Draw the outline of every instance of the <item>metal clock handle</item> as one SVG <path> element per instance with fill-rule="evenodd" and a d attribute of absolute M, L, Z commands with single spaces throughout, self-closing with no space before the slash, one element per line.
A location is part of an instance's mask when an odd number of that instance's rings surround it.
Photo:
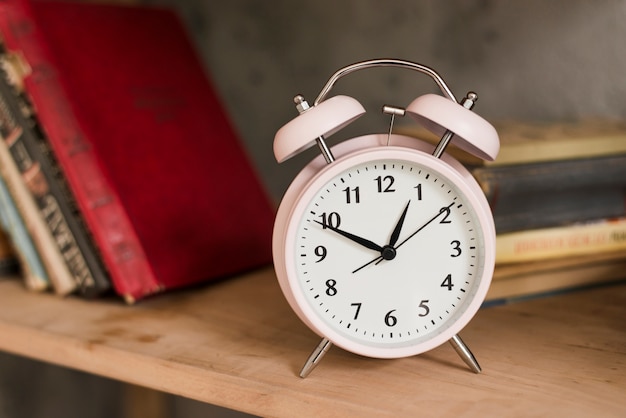
<path fill-rule="evenodd" d="M 444 95 L 455 102 L 458 102 L 450 89 L 439 74 L 431 68 L 424 65 L 408 61 L 395 59 L 373 59 L 352 64 L 337 70 L 329 79 L 314 102 L 315 106 L 324 100 L 336 82 L 344 76 L 359 70 L 377 67 L 396 67 L 414 70 L 430 76 L 434 80 L 441 90 Z"/>
<path fill-rule="evenodd" d="M 424 65 L 408 61 L 395 59 L 375 59 L 355 63 L 342 68 L 336 71 L 329 79 L 314 102 L 314 107 L 324 100 L 337 81 L 344 76 L 360 70 L 377 67 L 396 67 L 410 69 L 430 76 L 440 88 L 444 96 L 455 102 L 458 102 L 450 89 L 441 76 L 433 69 Z M 316 137 L 316 142 L 327 164 L 334 162 L 334 157 L 325 140 L 324 136 Z M 299 95 L 293 99 L 300 114 L 304 112 L 311 107 L 303 96 Z"/>
<path fill-rule="evenodd" d="M 409 69 L 425 74 L 432 78 L 439 87 L 444 96 L 457 103 L 457 101 L 453 93 L 440 75 L 433 69 L 427 66 L 417 63 L 409 61 L 394 59 L 373 59 L 352 64 L 337 70 L 329 79 L 315 100 L 313 106 L 316 106 L 325 99 L 337 81 L 341 78 L 347 75 L 360 70 L 378 67 L 393 67 Z M 315 139 L 318 146 L 328 165 L 334 161 L 334 157 L 325 140 L 324 135 Z M 302 95 L 297 95 L 294 99 L 298 112 L 303 113 L 311 107 Z M 442 154 L 453 135 L 449 130 L 443 137 L 436 150 L 438 158 Z M 477 94 L 469 92 L 467 97 L 460 103 L 470 110 L 477 98 Z M 471 102 L 467 107 L 464 102 Z"/>

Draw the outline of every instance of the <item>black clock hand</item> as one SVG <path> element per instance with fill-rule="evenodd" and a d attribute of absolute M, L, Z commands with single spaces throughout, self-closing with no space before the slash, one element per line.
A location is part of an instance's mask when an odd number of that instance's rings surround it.
<path fill-rule="evenodd" d="M 446 207 L 441 208 L 439 212 L 421 226 L 414 232 L 393 248 L 395 250 L 401 246 L 418 233 L 440 216 L 443 213 L 448 211 L 453 206 L 454 202 Z M 384 259 L 382 255 L 374 259 L 361 266 L 353 271 L 352 273 L 355 273 L 373 263 L 382 261 Z"/>
<path fill-rule="evenodd" d="M 411 201 L 409 200 L 401 216 L 392 233 L 389 243 L 390 246 L 394 247 L 397 241 L 398 241 L 403 224 L 409 207 Z"/>
<path fill-rule="evenodd" d="M 370 261 L 363 265 L 352 271 L 353 274 L 368 266 L 373 263 L 382 261 L 384 257 L 380 256 Z"/>
<path fill-rule="evenodd" d="M 339 229 L 327 224 L 325 227 L 367 248 L 373 250 L 382 252 L 384 248 L 375 243 L 369 240 L 353 234 Z M 316 220 L 315 222 L 323 226 L 323 223 Z"/>
<path fill-rule="evenodd" d="M 451 207 L 453 206 L 454 202 L 451 203 L 451 204 L 446 207 L 442 207 L 438 213 L 420 227 L 414 232 L 406 238 L 395 247 L 397 249 L 422 230 L 440 216 L 443 212 L 448 212 Z"/>
<path fill-rule="evenodd" d="M 388 260 L 395 258 L 396 252 L 394 247 L 396 243 L 399 238 L 402 227 L 409 207 L 411 201 L 409 200 L 400 217 L 391 235 L 390 239 L 389 244 L 383 247 L 383 253 L 381 253 L 381 258 L 377 259 L 376 264 L 377 265 L 385 259 Z"/>

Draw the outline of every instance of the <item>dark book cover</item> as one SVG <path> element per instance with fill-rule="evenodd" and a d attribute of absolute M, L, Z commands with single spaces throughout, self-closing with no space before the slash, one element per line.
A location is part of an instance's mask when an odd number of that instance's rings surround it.
<path fill-rule="evenodd" d="M 582 188 L 557 190 L 546 192 L 534 192 L 513 194 L 492 203 L 492 210 L 497 233 L 504 233 L 523 230 L 561 226 L 576 223 L 609 218 L 614 218 L 626 216 L 626 187 L 586 187 Z"/>
<path fill-rule="evenodd" d="M 550 192 L 568 189 L 579 189 L 595 187 L 626 187 L 626 154 L 617 154 L 598 157 L 562 160 L 510 165 L 480 167 L 473 169 L 472 173 L 481 186 L 491 205 L 498 200 L 508 198 L 513 195 L 534 192 Z"/>

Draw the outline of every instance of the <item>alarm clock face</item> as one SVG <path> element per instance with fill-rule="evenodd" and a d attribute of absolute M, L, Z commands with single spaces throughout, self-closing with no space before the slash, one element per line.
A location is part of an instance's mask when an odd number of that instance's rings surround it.
<path fill-rule="evenodd" d="M 308 184 L 297 201 L 286 229 L 285 244 L 286 273 L 299 316 L 317 332 L 349 351 L 373 357 L 401 357 L 421 353 L 445 342 L 463 328 L 475 313 L 484 299 L 493 271 L 494 249 L 487 223 L 491 221 L 484 207 L 459 174 L 444 162 L 422 152 L 392 147 L 385 147 L 361 152 L 336 161 Z"/>

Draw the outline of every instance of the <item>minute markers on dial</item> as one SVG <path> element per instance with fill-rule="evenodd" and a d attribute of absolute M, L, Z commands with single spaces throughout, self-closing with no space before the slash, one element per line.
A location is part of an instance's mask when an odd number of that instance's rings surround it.
<path fill-rule="evenodd" d="M 456 244 L 454 240 L 477 247 L 472 237 L 473 218 L 464 199 L 465 195 L 443 178 L 433 175 L 415 166 L 387 163 L 386 173 L 381 162 L 375 170 L 372 165 L 365 165 L 343 173 L 320 187 L 303 210 L 298 243 L 306 243 L 306 258 L 301 258 L 302 266 L 298 267 L 304 285 L 310 305 L 323 316 L 325 322 L 349 332 L 351 338 L 369 341 L 388 340 L 384 343 L 395 345 L 399 341 L 419 339 L 441 326 L 440 315 L 446 320 L 458 310 L 459 300 L 464 300 L 464 293 L 459 288 L 462 282 L 444 293 L 438 290 L 440 284 L 449 273 L 459 280 L 464 276 L 472 282 L 474 276 L 460 273 L 467 265 L 461 261 L 433 276 L 433 280 L 414 280 L 415 258 L 409 254 L 413 251 L 435 251 L 436 256 L 417 260 L 420 264 L 437 260 L 445 255 L 455 256 L 462 247 L 464 253 L 452 258 L 464 260 L 472 254 L 468 246 Z M 431 311 L 426 318 L 421 317 L 425 308 L 415 309 L 415 304 L 395 293 L 392 298 L 401 302 L 378 307 L 379 295 L 389 297 L 400 284 L 412 287 L 405 293 L 434 302 L 427 304 Z M 352 268 L 369 260 L 373 264 L 391 262 L 385 267 L 370 267 L 371 274 L 352 276 L 358 281 L 346 280 Z M 399 320 L 391 338 L 389 326 L 383 319 L 392 308 L 397 310 L 391 314 Z M 394 193 L 384 192 L 391 183 L 384 175 L 392 176 Z M 355 302 L 363 304 L 357 320 Z M 324 252 L 333 256 L 330 262 L 325 262 Z M 326 283 L 329 278 L 337 281 L 337 285 Z M 382 175 L 380 192 L 378 186 L 378 176 Z M 408 254 L 395 254 L 397 249 Z M 386 277 L 394 280 L 392 287 Z M 449 264 L 439 263 L 440 268 Z M 377 274 L 378 269 L 384 276 Z"/>

